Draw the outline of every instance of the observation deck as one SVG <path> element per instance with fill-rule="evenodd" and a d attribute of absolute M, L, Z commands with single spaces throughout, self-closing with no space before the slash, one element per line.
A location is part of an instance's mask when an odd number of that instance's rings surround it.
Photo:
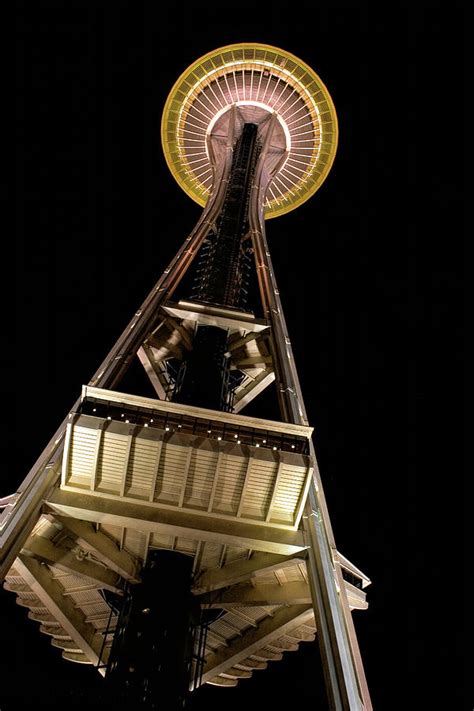
<path fill-rule="evenodd" d="M 103 591 L 122 595 L 127 582 L 138 582 L 142 564 L 152 549 L 175 550 L 194 558 L 193 593 L 203 608 L 216 611 L 215 619 L 207 626 L 202 683 L 232 687 L 303 642 L 313 640 L 316 632 L 306 565 L 307 544 L 298 525 L 313 469 L 308 450 L 311 427 L 224 413 L 85 386 L 78 409 L 70 414 L 63 455 L 61 485 L 46 498 L 42 516 L 6 577 L 5 588 L 16 594 L 18 604 L 29 609 L 28 615 L 70 662 L 98 665 L 104 672 L 118 616 L 110 607 Z M 339 553 L 351 609 L 366 609 L 364 589 L 371 581 Z"/>
<path fill-rule="evenodd" d="M 278 123 L 273 140 L 273 149 L 284 153 L 284 160 L 268 188 L 265 205 L 265 218 L 272 218 L 293 210 L 312 196 L 324 181 L 334 160 L 338 135 L 337 118 L 332 100 L 323 82 L 309 66 L 288 52 L 261 43 L 244 43 L 220 48 L 201 57 L 180 76 L 171 91 L 164 109 L 161 128 L 163 148 L 169 169 L 183 190 L 200 205 L 204 207 L 213 188 L 215 173 L 212 156 L 211 138 L 214 142 L 226 139 L 231 107 L 236 107 L 242 123 L 249 122 L 260 124 L 275 114 Z"/>

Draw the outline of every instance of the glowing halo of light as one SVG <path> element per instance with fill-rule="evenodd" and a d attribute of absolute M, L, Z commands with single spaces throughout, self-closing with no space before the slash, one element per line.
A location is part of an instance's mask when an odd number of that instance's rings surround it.
<path fill-rule="evenodd" d="M 212 183 L 212 170 L 206 150 L 206 136 L 210 124 L 233 104 L 262 106 L 276 113 L 290 146 L 286 161 L 269 187 L 265 207 L 265 218 L 272 218 L 293 210 L 312 196 L 325 180 L 333 163 L 337 147 L 338 129 L 336 112 L 328 91 L 318 75 L 305 63 L 290 53 L 272 46 L 258 43 L 243 43 L 222 47 L 204 55 L 183 72 L 174 85 L 167 99 L 162 116 L 161 135 L 164 154 L 170 171 L 182 189 L 201 206 L 205 206 Z"/>

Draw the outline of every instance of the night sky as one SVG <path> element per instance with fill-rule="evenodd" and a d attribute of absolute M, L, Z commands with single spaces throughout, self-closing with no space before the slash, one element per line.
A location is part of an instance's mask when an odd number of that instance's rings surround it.
<path fill-rule="evenodd" d="M 340 141 L 335 163 L 325 183 L 312 199 L 297 210 L 267 223 L 267 232 L 302 385 L 338 549 L 371 578 L 368 611 L 353 614 L 375 709 L 461 709 L 462 705 L 461 646 L 459 501 L 462 484 L 456 434 L 461 380 L 461 241 L 458 223 L 460 189 L 456 182 L 460 110 L 453 78 L 462 66 L 457 37 L 462 25 L 461 11 L 451 2 L 451 20 L 435 6 L 418 10 L 400 5 L 382 16 L 360 4 L 324 10 L 317 4 L 277 10 L 234 5 L 232 19 L 223 21 L 220 8 L 186 10 L 176 3 L 168 10 L 151 10 L 155 3 L 41 3 L 17 3 L 15 138 L 4 131 L 4 149 L 13 141 L 16 147 L 16 227 L 13 259 L 3 263 L 2 300 L 4 319 L 2 398 L 2 468 L 0 496 L 13 492 L 197 220 L 201 210 L 177 186 L 165 165 L 159 130 L 164 101 L 179 74 L 199 56 L 222 45 L 244 41 L 266 42 L 296 54 L 317 72 L 330 91 L 339 117 Z M 1 590 L 2 667 L 0 711 L 24 707 L 75 708 L 101 699 L 101 680 L 92 668 L 65 662 L 11 594 Z M 307 644 L 233 689 L 204 688 L 195 694 L 191 709 L 283 708 L 327 708 L 316 642 Z"/>

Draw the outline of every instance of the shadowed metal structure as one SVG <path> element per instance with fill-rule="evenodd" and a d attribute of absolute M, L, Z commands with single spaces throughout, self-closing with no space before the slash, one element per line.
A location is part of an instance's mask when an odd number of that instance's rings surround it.
<path fill-rule="evenodd" d="M 201 218 L 91 380 L 16 493 L 4 500 L 0 524 L 2 573 L 6 585 L 68 660 L 98 665 L 122 699 L 149 708 L 183 709 L 188 691 L 207 683 L 230 688 L 317 634 L 331 709 L 372 709 L 350 610 L 367 608 L 364 589 L 371 581 L 336 549 L 302 395 L 265 232 L 265 219 L 293 210 L 317 190 L 331 167 L 337 144 L 337 121 L 331 98 L 318 76 L 292 54 L 264 45 L 247 43 L 221 48 L 198 60 L 178 79 L 165 105 L 162 126 L 163 149 L 171 172 L 187 194 L 204 206 Z M 152 399 L 117 389 L 132 360 L 138 356 L 157 395 Z M 248 416 L 241 410 L 273 382 L 280 407 L 273 420 Z"/>

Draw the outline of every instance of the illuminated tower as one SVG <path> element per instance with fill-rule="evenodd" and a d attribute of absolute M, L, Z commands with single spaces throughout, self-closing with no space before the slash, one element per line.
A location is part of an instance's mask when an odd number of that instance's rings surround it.
<path fill-rule="evenodd" d="M 330 96 L 317 74 L 292 54 L 266 45 L 247 43 L 221 48 L 204 56 L 183 73 L 171 91 L 163 113 L 162 142 L 169 169 L 186 193 L 204 207 L 201 218 L 93 377 L 16 493 L 6 498 L 0 523 L 2 572 L 6 584 L 67 660 L 95 664 L 119 692 L 150 708 L 182 709 L 187 691 L 205 683 L 232 687 L 317 633 L 331 709 L 371 709 L 371 704 L 350 611 L 365 608 L 366 576 L 336 550 L 301 392 L 265 233 L 265 221 L 302 205 L 319 187 L 329 172 L 337 146 L 337 119 Z M 153 399 L 120 391 L 120 381 L 137 355 L 157 394 Z M 271 420 L 247 416 L 244 407 L 274 382 L 280 408 Z"/>

